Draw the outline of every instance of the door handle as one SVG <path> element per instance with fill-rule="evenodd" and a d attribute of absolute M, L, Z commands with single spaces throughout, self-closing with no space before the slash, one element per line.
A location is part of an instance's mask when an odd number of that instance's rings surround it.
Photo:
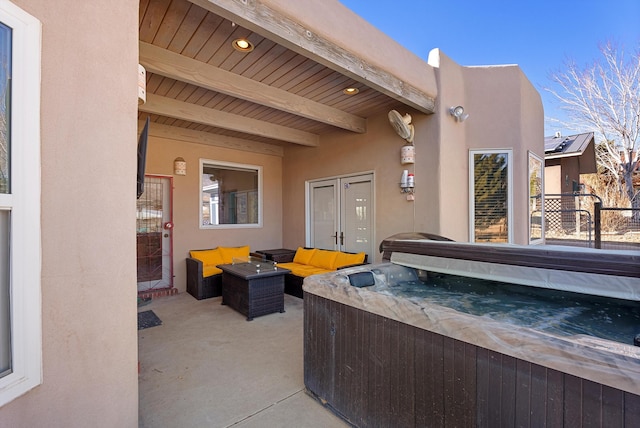
<path fill-rule="evenodd" d="M 344 232 L 341 232 L 340 235 L 340 245 L 343 246 L 344 244 Z"/>
<path fill-rule="evenodd" d="M 332 237 L 335 239 L 335 243 L 337 246 L 338 242 L 338 236 L 337 232 L 333 235 L 330 236 Z"/>

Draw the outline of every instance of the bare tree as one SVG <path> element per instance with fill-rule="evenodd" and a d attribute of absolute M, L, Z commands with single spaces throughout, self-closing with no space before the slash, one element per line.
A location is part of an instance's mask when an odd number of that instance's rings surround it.
<path fill-rule="evenodd" d="M 619 190 L 627 196 L 633 208 L 640 208 L 640 191 L 634 190 L 632 177 L 634 172 L 639 169 L 640 161 L 640 45 L 633 55 L 625 59 L 624 51 L 619 49 L 614 45 L 610 43 L 599 47 L 603 57 L 581 70 L 572 60 L 566 63 L 565 68 L 551 75 L 551 80 L 557 85 L 553 88 L 545 88 L 559 100 L 561 108 L 567 113 L 570 123 L 560 122 L 567 128 L 581 132 L 595 130 L 599 142 L 596 151 L 599 166 L 615 177 Z"/>

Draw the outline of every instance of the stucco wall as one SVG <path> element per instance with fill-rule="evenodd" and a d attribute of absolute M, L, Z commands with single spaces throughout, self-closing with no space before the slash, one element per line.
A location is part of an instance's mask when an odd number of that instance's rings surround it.
<path fill-rule="evenodd" d="M 437 49 L 433 49 L 429 56 L 429 63 L 436 67 L 436 72 L 439 96 L 436 102 L 437 128 L 437 143 L 440 149 L 437 161 L 439 169 L 436 183 L 439 187 L 438 198 L 435 202 L 439 213 L 439 234 L 447 237 L 456 241 L 467 242 L 469 237 L 468 226 L 469 201 L 468 196 L 468 143 L 469 139 L 468 122 L 458 123 L 449 113 L 449 108 L 453 106 L 462 105 L 468 113 L 465 81 L 462 68 Z"/>
<path fill-rule="evenodd" d="M 190 143 L 163 138 L 151 137 L 149 141 L 146 170 L 147 174 L 151 174 L 169 176 L 173 176 L 173 162 L 176 157 L 183 157 L 187 163 L 187 175 L 173 177 L 173 218 L 175 226 L 172 231 L 173 235 L 174 273 L 174 286 L 181 292 L 186 291 L 186 265 L 185 260 L 190 249 L 203 249 L 221 246 L 236 246 L 249 245 L 252 251 L 261 249 L 278 248 L 282 247 L 282 157 L 261 154 L 201 144 Z M 210 229 L 200 229 L 199 224 L 200 195 L 199 190 L 199 159 L 263 166 L 263 227 Z"/>
<path fill-rule="evenodd" d="M 305 243 L 305 181 L 369 171 L 375 174 L 376 219 L 375 228 L 376 245 L 385 238 L 396 233 L 417 231 L 435 233 L 462 242 L 469 240 L 469 149 L 513 149 L 513 187 L 514 243 L 528 244 L 528 151 L 543 155 L 543 112 L 540 96 L 517 66 L 479 67 L 462 67 L 435 49 L 429 60 L 436 70 L 439 97 L 436 101 L 436 114 L 426 115 L 400 107 L 400 114 L 411 113 L 415 129 L 416 165 L 401 166 L 399 153 L 404 141 L 395 134 L 384 111 L 368 120 L 366 134 L 362 135 L 339 132 L 323 137 L 319 148 L 289 147 L 285 149 L 283 176 L 283 193 L 284 214 L 283 245 L 294 248 Z M 415 173 L 415 202 L 409 202 L 399 191 L 400 174 L 404 168 Z M 460 104 L 471 117 L 459 124 L 449 113 L 449 108 Z"/>
<path fill-rule="evenodd" d="M 41 126 L 42 187 L 42 315 L 43 383 L 0 409 L 0 427 L 70 426 L 135 427 L 138 417 L 135 233 L 135 184 L 137 109 L 137 1 L 92 2 L 33 0 L 15 0 L 16 4 L 42 22 L 42 68 L 41 123 L 32 126 Z"/>
<path fill-rule="evenodd" d="M 545 165 L 544 172 L 544 194 L 558 194 L 562 193 L 562 181 L 561 166 L 559 160 L 556 160 L 558 164 L 550 165 Z"/>
<path fill-rule="evenodd" d="M 438 67 L 437 75 L 440 95 L 437 102 L 437 110 L 440 115 L 441 173 L 440 178 L 443 193 L 440 200 L 441 233 L 457 241 L 469 241 L 469 149 L 512 149 L 513 187 L 513 229 L 514 243 L 528 245 L 528 155 L 529 151 L 544 157 L 543 110 L 540 96 L 518 66 L 461 67 L 439 51 L 433 50 L 429 61 Z M 469 117 L 465 122 L 456 122 L 449 112 L 449 107 L 462 105 Z"/>
<path fill-rule="evenodd" d="M 469 139 L 468 144 L 470 149 L 501 148 L 513 148 L 513 157 L 511 165 L 513 173 L 513 243 L 528 245 L 528 154 L 530 150 L 543 157 L 544 128 L 542 104 L 539 94 L 535 91 L 518 66 L 497 66 L 495 67 L 474 67 L 465 69 L 468 112 L 472 115 L 467 122 Z"/>
<path fill-rule="evenodd" d="M 432 203 L 437 196 L 437 146 L 430 136 L 430 129 L 433 125 L 433 117 L 400 108 L 401 115 L 410 112 L 416 125 L 416 164 L 403 166 L 400 162 L 400 150 L 405 142 L 392 130 L 385 111 L 369 119 L 367 125 L 368 132 L 364 135 L 340 132 L 322 137 L 320 146 L 315 148 L 303 147 L 289 147 L 285 149 L 283 176 L 283 193 L 284 215 L 283 243 L 285 247 L 294 248 L 305 245 L 305 181 L 373 171 L 375 176 L 375 247 L 386 237 L 399 232 L 424 231 L 438 232 L 436 204 Z M 400 193 L 399 183 L 403 169 L 416 170 L 416 202 L 407 201 L 406 196 Z M 375 254 L 375 259 L 380 260 L 380 254 Z"/>

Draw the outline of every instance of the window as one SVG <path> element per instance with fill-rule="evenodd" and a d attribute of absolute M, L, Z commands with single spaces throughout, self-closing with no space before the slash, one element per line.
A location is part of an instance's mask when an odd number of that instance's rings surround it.
<path fill-rule="evenodd" d="M 201 160 L 200 165 L 201 177 L 200 184 L 201 194 L 200 223 L 202 228 L 262 227 L 262 168 L 258 166 L 245 165 L 206 160 Z"/>
<path fill-rule="evenodd" d="M 543 243 L 544 234 L 543 193 L 544 186 L 543 181 L 543 162 L 542 158 L 529 151 L 528 175 L 529 181 L 529 242 L 532 244 Z"/>
<path fill-rule="evenodd" d="M 510 166 L 512 155 L 512 150 L 485 150 L 483 151 L 470 151 L 470 195 L 472 199 L 470 203 L 471 211 L 470 242 L 512 243 L 512 210 L 511 206 L 512 170 Z"/>
<path fill-rule="evenodd" d="M 0 407 L 41 383 L 41 344 L 40 277 L 41 273 L 40 222 L 40 45 L 41 26 L 39 21 L 9 2 L 1 2 L 0 7 Z"/>

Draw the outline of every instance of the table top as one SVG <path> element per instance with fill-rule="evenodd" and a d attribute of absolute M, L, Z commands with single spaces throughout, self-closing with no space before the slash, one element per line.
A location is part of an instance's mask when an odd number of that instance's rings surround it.
<path fill-rule="evenodd" d="M 268 261 L 262 261 L 258 259 L 251 259 L 253 260 L 242 261 L 238 261 L 231 264 L 222 264 L 217 266 L 222 271 L 247 280 L 264 277 L 283 275 L 290 273 L 290 270 L 278 267 L 275 263 Z"/>
<path fill-rule="evenodd" d="M 289 254 L 294 253 L 297 251 L 296 250 L 280 248 L 281 249 L 277 249 L 259 250 L 255 252 L 258 253 L 268 255 L 274 255 Z"/>

